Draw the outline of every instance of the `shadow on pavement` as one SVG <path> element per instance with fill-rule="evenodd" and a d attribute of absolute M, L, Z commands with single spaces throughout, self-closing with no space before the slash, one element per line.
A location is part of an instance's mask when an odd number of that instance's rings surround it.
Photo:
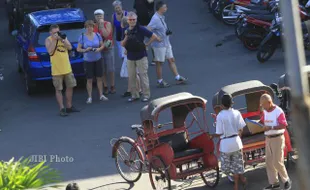
<path fill-rule="evenodd" d="M 128 190 L 133 189 L 134 185 L 134 183 L 120 182 L 113 182 L 115 183 L 111 183 L 103 185 L 88 189 L 89 190 L 98 190 L 107 189 L 122 190 Z M 116 186 L 120 186 L 121 184 L 128 185 L 130 186 L 128 188 L 124 187 L 114 187 Z"/>

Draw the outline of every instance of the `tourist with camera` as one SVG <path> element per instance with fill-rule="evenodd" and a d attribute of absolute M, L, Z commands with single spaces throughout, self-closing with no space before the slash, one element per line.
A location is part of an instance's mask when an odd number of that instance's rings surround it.
<path fill-rule="evenodd" d="M 147 56 L 146 47 L 150 44 L 155 40 L 161 40 L 157 36 L 146 28 L 140 25 L 137 25 L 137 15 L 133 12 L 129 12 L 127 18 L 129 26 L 124 32 L 125 36 L 121 44 L 127 51 L 127 63 L 129 79 L 129 82 L 131 86 L 131 98 L 128 99 L 129 103 L 140 99 L 139 91 L 136 85 L 136 79 L 137 81 L 136 73 L 137 75 L 136 69 L 138 69 L 140 78 L 143 95 L 142 101 L 145 102 L 149 101 L 150 96 L 150 92 L 148 72 L 148 61 Z M 144 45 L 144 38 L 146 37 L 151 39 Z"/>
<path fill-rule="evenodd" d="M 88 97 L 86 103 L 88 104 L 92 103 L 92 94 L 93 78 L 96 77 L 97 86 L 99 94 L 100 99 L 101 101 L 108 100 L 103 94 L 103 85 L 102 78 L 103 74 L 102 57 L 101 53 L 104 47 L 102 38 L 100 34 L 94 32 L 94 28 L 95 24 L 93 20 L 89 20 L 85 22 L 86 34 L 82 33 L 78 41 L 77 51 L 83 53 L 83 57 L 85 65 L 84 66 L 86 74 L 87 82 L 86 89 L 87 87 Z"/>
<path fill-rule="evenodd" d="M 175 76 L 175 81 L 176 79 L 177 84 L 181 84 L 186 83 L 187 79 L 179 75 L 175 62 L 175 60 L 173 54 L 172 47 L 170 43 L 169 37 L 172 33 L 172 31 L 168 28 L 166 23 L 165 20 L 164 13 L 166 13 L 167 9 L 167 4 L 162 1 L 158 1 L 155 6 L 157 12 L 154 14 L 148 26 L 149 29 L 153 32 L 160 38 L 162 39 L 160 42 L 154 41 L 151 45 L 154 51 L 155 60 L 156 64 L 157 82 L 157 86 L 161 88 L 169 87 L 170 85 L 166 82 L 163 80 L 162 73 L 162 66 L 166 59 L 168 60 L 169 64 L 171 70 Z"/>
<path fill-rule="evenodd" d="M 49 30 L 50 36 L 46 38 L 45 43 L 46 48 L 50 56 L 52 78 L 55 89 L 56 98 L 60 108 L 60 116 L 66 116 L 70 113 L 75 112 L 80 112 L 72 104 L 73 88 L 77 85 L 76 80 L 72 72 L 71 64 L 70 63 L 68 51 L 72 50 L 72 45 L 68 40 L 65 34 L 61 33 L 58 25 L 51 25 Z M 66 85 L 66 101 L 67 105 L 66 108 L 64 107 L 62 91 L 63 89 L 63 81 Z"/>
<path fill-rule="evenodd" d="M 98 9 L 94 11 L 95 20 L 96 22 L 95 26 L 94 31 L 95 32 L 99 33 L 102 37 L 104 42 L 104 47 L 102 55 L 103 57 L 103 77 L 104 89 L 103 91 L 106 96 L 109 93 L 113 94 L 116 93 L 115 86 L 115 69 L 114 48 L 113 35 L 112 24 L 109 22 L 104 20 L 104 12 L 102 9 Z M 110 88 L 109 90 L 108 86 L 108 79 L 109 77 Z"/>

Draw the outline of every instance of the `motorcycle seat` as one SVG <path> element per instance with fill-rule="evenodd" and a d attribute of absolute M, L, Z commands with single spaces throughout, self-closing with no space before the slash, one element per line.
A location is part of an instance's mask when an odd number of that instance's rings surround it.
<path fill-rule="evenodd" d="M 262 15 L 266 15 L 271 14 L 271 12 L 267 10 L 242 10 L 247 14 L 253 14 Z"/>
<path fill-rule="evenodd" d="M 276 17 L 272 14 L 268 15 L 266 14 L 267 15 L 263 15 L 249 14 L 251 15 L 246 15 L 252 18 L 264 21 L 271 21 Z"/>
<path fill-rule="evenodd" d="M 268 10 L 267 6 L 259 5 L 251 4 L 247 6 L 244 7 L 252 10 Z"/>

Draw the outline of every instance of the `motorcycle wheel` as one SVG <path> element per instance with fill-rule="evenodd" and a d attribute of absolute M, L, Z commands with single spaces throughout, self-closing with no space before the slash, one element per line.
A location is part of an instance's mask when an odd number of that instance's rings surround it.
<path fill-rule="evenodd" d="M 268 45 L 268 43 L 266 44 L 259 48 L 259 49 L 257 53 L 257 60 L 261 63 L 263 63 L 269 60 L 275 52 L 276 48 L 276 45 L 274 45 L 270 43 Z"/>
<path fill-rule="evenodd" d="M 242 39 L 243 44 L 245 48 L 251 51 L 256 51 L 258 48 L 260 44 L 264 38 L 264 36 L 259 32 L 255 30 L 251 30 L 245 33 L 248 34 L 257 35 L 261 37 L 256 38 L 252 38 L 243 36 Z"/>
<path fill-rule="evenodd" d="M 229 4 L 225 6 L 224 7 L 221 11 L 222 18 L 222 22 L 223 20 L 224 24 L 231 25 L 236 25 L 234 24 L 238 23 L 240 14 L 238 16 L 237 10 L 235 8 L 234 4 Z M 236 16 L 236 18 L 232 19 L 224 19 L 225 16 Z"/>

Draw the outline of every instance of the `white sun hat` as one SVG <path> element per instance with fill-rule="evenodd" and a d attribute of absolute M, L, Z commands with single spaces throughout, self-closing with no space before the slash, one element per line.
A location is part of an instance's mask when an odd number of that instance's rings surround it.
<path fill-rule="evenodd" d="M 104 11 L 102 9 L 98 9 L 94 11 L 94 15 L 104 15 Z"/>

